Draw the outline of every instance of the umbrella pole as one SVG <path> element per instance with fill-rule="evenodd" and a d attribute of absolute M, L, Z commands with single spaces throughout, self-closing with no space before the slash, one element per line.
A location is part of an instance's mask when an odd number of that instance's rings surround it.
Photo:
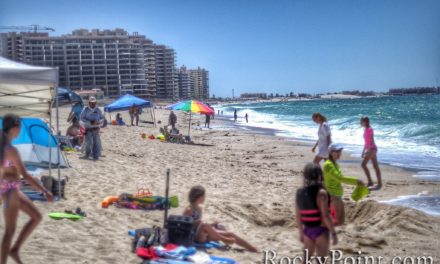
<path fill-rule="evenodd" d="M 191 121 L 191 114 L 192 114 L 190 110 L 189 126 L 188 127 L 188 136 L 190 136 Z"/>

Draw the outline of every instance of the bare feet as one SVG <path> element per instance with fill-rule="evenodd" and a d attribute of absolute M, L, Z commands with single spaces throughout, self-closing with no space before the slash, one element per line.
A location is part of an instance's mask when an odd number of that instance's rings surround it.
<path fill-rule="evenodd" d="M 12 259 L 18 264 L 23 264 L 23 263 L 20 258 L 19 255 L 19 253 L 17 249 L 11 249 L 10 253 L 9 254 Z"/>
<path fill-rule="evenodd" d="M 375 186 L 370 186 L 368 187 L 370 191 L 377 191 L 381 189 L 382 187 L 382 185 L 373 185 Z"/>

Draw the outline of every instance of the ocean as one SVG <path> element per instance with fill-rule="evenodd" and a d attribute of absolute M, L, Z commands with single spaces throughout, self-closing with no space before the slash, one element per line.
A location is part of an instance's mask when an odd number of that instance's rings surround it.
<path fill-rule="evenodd" d="M 379 162 L 414 170 L 414 177 L 430 181 L 440 181 L 440 95 L 425 95 L 423 96 L 396 96 L 370 97 L 350 99 L 325 99 L 282 102 L 257 103 L 253 102 L 236 104 L 215 105 L 215 110 L 223 110 L 226 117 L 232 120 L 234 109 L 238 109 L 239 125 L 244 127 L 273 129 L 277 135 L 311 142 L 317 139 L 318 125 L 311 120 L 313 112 L 320 112 L 328 118 L 331 129 L 333 142 L 341 143 L 347 151 L 356 157 L 360 157 L 363 146 L 363 130 L 359 122 L 361 116 L 368 116 L 375 133 L 375 140 L 379 150 L 378 154 Z M 397 205 L 401 200 L 403 205 L 414 204 L 416 200 L 422 200 L 425 206 L 428 198 L 424 197 L 423 199 L 399 199 L 391 201 Z M 434 206 L 430 212 L 440 213 L 438 196 L 433 197 Z M 244 116 L 247 112 L 249 116 L 249 123 L 244 122 Z"/>

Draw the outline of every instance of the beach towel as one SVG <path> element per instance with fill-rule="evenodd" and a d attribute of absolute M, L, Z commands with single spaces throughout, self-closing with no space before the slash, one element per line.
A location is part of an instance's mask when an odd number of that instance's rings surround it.
<path fill-rule="evenodd" d="M 193 246 L 197 248 L 211 249 L 215 248 L 218 249 L 223 247 L 224 245 L 221 243 L 217 241 L 207 241 L 209 242 L 201 243 L 194 243 Z"/>

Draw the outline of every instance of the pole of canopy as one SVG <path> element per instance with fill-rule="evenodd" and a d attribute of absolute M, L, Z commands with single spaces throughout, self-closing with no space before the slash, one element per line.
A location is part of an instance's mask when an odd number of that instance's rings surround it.
<path fill-rule="evenodd" d="M 56 128 L 57 138 L 58 138 L 56 142 L 57 144 L 57 166 L 58 186 L 58 200 L 60 200 L 62 196 L 61 191 L 61 174 L 60 165 L 61 167 L 60 160 L 61 151 L 60 148 L 60 141 L 59 139 L 61 135 L 59 125 L 59 105 L 58 90 L 59 70 L 57 66 L 56 79 L 56 105 Z"/>
<path fill-rule="evenodd" d="M 52 152 L 51 148 L 52 142 L 52 132 L 51 134 L 52 128 L 52 116 L 53 100 L 51 100 L 49 106 L 49 138 L 48 142 L 49 154 L 49 179 L 52 175 Z M 50 189 L 49 191 L 51 191 Z"/>

